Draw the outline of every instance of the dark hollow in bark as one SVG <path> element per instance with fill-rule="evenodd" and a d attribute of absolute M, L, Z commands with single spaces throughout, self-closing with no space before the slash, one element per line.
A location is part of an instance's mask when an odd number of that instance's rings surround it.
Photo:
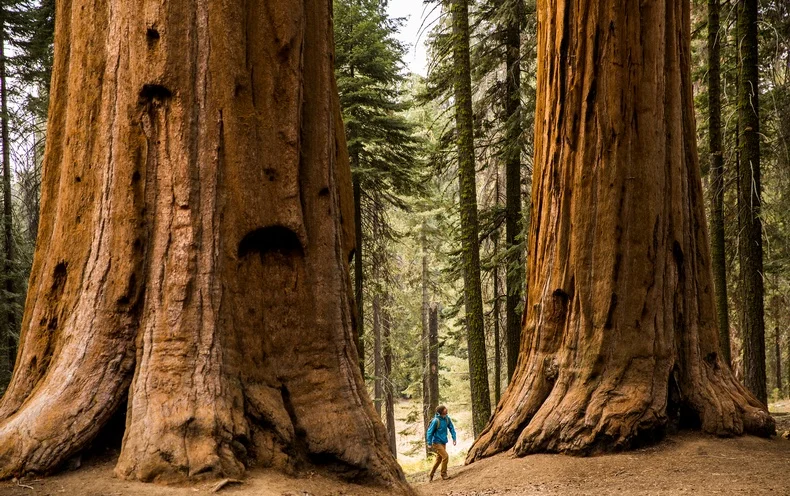
<path fill-rule="evenodd" d="M 576 2 L 539 0 L 538 96 L 532 219 L 528 267 L 528 305 L 517 372 L 491 420 L 468 454 L 468 463 L 509 449 L 519 455 L 542 451 L 584 454 L 632 448 L 661 437 L 670 425 L 694 426 L 714 435 L 773 434 L 774 422 L 761 403 L 735 379 L 729 367 L 720 357 L 709 248 L 696 147 L 689 56 L 689 1 L 621 2 L 613 0 Z"/>
<path fill-rule="evenodd" d="M 289 471 L 308 465 L 324 465 L 351 479 L 389 484 L 398 492 L 408 491 L 360 375 L 354 330 L 352 286 L 347 263 L 354 248 L 353 191 L 333 69 L 330 3 L 314 0 L 234 0 L 217 4 L 200 1 L 61 0 L 58 4 L 55 62 L 42 193 L 42 217 L 24 317 L 17 371 L 0 405 L 0 477 L 49 472 L 87 447 L 115 412 L 127 404 L 125 433 L 116 472 L 122 478 L 149 481 L 177 481 L 215 477 L 238 477 L 253 464 Z"/>

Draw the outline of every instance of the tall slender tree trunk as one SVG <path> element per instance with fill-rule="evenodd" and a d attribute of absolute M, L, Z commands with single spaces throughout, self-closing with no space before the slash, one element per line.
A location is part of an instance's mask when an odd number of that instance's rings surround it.
<path fill-rule="evenodd" d="M 709 121 L 710 174 L 711 236 L 711 252 L 714 286 L 716 294 L 716 306 L 718 322 L 720 347 L 723 361 L 731 364 L 729 310 L 728 305 L 726 256 L 723 205 L 725 191 L 721 112 L 721 44 L 719 15 L 720 9 L 720 0 L 708 0 L 708 65 Z"/>
<path fill-rule="evenodd" d="M 738 112 L 740 131 L 740 157 L 738 209 L 740 222 L 739 247 L 740 274 L 743 303 L 743 346 L 744 384 L 761 402 L 767 403 L 766 375 L 765 364 L 766 360 L 765 343 L 763 261 L 761 209 L 761 183 L 760 160 L 758 24 L 758 0 L 739 0 L 737 28 L 741 66 L 740 70 L 738 100 Z"/>
<path fill-rule="evenodd" d="M 491 412 L 481 286 L 475 157 L 471 83 L 468 0 L 450 0 L 453 29 L 453 58 L 455 69 L 454 81 L 457 139 L 459 162 L 459 185 L 464 282 L 465 313 L 467 333 L 473 429 L 476 436 L 481 432 L 489 418 Z"/>
<path fill-rule="evenodd" d="M 495 403 L 498 403 L 501 397 L 501 370 L 502 372 L 501 359 L 500 328 L 500 288 L 499 243 L 500 233 L 498 229 L 493 235 L 493 242 L 494 258 L 497 262 L 494 266 L 492 272 L 494 298 L 493 303 L 492 315 L 494 331 L 494 391 Z M 500 190 L 499 169 L 497 166 L 495 182 L 495 190 L 496 206 L 500 207 Z"/>
<path fill-rule="evenodd" d="M 380 294 L 375 294 L 372 305 L 373 317 L 374 349 L 374 396 L 373 400 L 376 411 L 380 418 L 382 412 L 383 392 L 382 379 L 383 371 L 382 348 L 381 317 L 381 303 Z"/>
<path fill-rule="evenodd" d="M 776 382 L 775 387 L 779 392 L 783 391 L 783 384 L 782 386 L 783 379 L 782 375 L 781 342 L 781 334 L 780 327 L 775 327 L 774 336 L 775 368 L 775 374 Z"/>
<path fill-rule="evenodd" d="M 501 371 L 502 373 L 501 358 L 500 327 L 500 290 L 499 285 L 500 274 L 499 266 L 497 265 L 493 268 L 494 298 L 493 312 L 494 335 L 494 392 L 495 402 L 498 403 L 501 397 Z M 495 254 L 498 250 L 498 240 L 495 236 Z"/>
<path fill-rule="evenodd" d="M 528 306 L 519 366 L 489 425 L 469 451 L 468 462 L 512 448 L 517 455 L 543 451 L 584 454 L 629 448 L 661 438 L 669 425 L 689 425 L 720 436 L 750 432 L 770 436 L 775 424 L 763 405 L 735 380 L 730 368 L 720 357 L 703 194 L 697 157 L 690 64 L 690 9 L 688 1 L 623 2 L 616 0 L 574 2 L 538 0 L 538 93 L 533 204 L 529 256 Z"/>
<path fill-rule="evenodd" d="M 2 139 L 3 200 L 4 262 L 3 266 L 5 295 L 2 299 L 6 309 L 4 343 L 7 365 L 2 372 L 1 386 L 5 387 L 12 374 L 16 357 L 16 345 L 15 332 L 16 328 L 15 297 L 16 290 L 14 282 L 14 245 L 12 219 L 13 205 L 12 201 L 10 155 L 7 66 L 5 41 L 6 36 L 5 7 L 0 7 L 0 139 Z"/>
<path fill-rule="evenodd" d="M 431 411 L 430 392 L 430 379 L 431 375 L 429 365 L 429 334 L 428 321 L 429 303 L 428 288 L 429 280 L 427 249 L 427 223 L 423 221 L 421 232 L 422 272 L 421 276 L 422 292 L 421 325 L 421 356 L 422 378 L 422 399 L 423 403 L 422 408 L 424 431 L 427 436 L 427 430 L 432 417 Z M 430 452 L 430 448 L 426 445 L 426 457 Z"/>
<path fill-rule="evenodd" d="M 429 330 L 428 334 L 429 352 L 428 358 L 429 364 L 429 411 L 434 413 L 439 405 L 439 344 L 438 339 L 439 309 L 438 304 L 434 303 L 429 307 Z"/>
<path fill-rule="evenodd" d="M 123 442 L 115 472 L 120 478 L 161 481 L 241 476 L 250 464 L 289 470 L 321 461 L 349 478 L 390 483 L 400 492 L 408 491 L 359 372 L 352 313 L 353 297 L 348 261 L 354 248 L 353 191 L 333 69 L 333 41 L 330 3 L 316 0 L 230 0 L 220 4 L 205 1 L 65 0 L 58 3 L 55 58 L 42 197 L 42 219 L 24 315 L 17 370 L 0 405 L 0 477 L 51 471 L 90 444 L 121 405 L 128 404 Z"/>
<path fill-rule="evenodd" d="M 520 20 L 523 16 L 523 12 L 519 12 L 506 27 L 507 49 L 506 107 L 505 117 L 507 121 L 506 140 L 507 144 L 506 163 L 506 248 L 511 255 L 507 258 L 506 285 L 507 296 L 506 307 L 507 376 L 510 383 L 517 365 L 521 341 L 521 317 L 518 310 L 522 300 L 522 290 L 524 282 L 524 261 L 523 250 L 513 249 L 521 243 L 518 239 L 523 230 L 523 218 L 521 193 L 521 145 L 523 132 L 521 117 L 521 33 Z"/>
<path fill-rule="evenodd" d="M 357 339 L 357 346 L 360 364 L 359 364 L 363 379 L 365 375 L 364 315 L 364 293 L 363 238 L 362 213 L 362 194 L 360 180 L 357 175 L 353 180 L 354 214 L 355 236 L 355 247 L 354 258 L 355 268 L 354 272 L 355 280 L 356 327 Z M 355 160 L 358 162 L 358 157 L 351 157 L 352 165 Z"/>
<path fill-rule="evenodd" d="M 382 337 L 383 345 L 383 377 L 385 401 L 385 424 L 388 436 L 389 447 L 394 456 L 397 457 L 397 438 L 394 409 L 394 396 L 393 383 L 391 379 L 392 371 L 391 316 L 388 309 L 382 310 L 382 323 L 383 333 Z M 390 298 L 385 298 L 386 302 Z"/>

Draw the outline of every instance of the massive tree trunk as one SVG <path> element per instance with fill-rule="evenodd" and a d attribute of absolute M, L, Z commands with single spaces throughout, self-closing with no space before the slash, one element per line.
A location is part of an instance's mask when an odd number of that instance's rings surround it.
<path fill-rule="evenodd" d="M 518 312 L 518 308 L 521 303 L 524 275 L 523 266 L 524 262 L 523 251 L 514 248 L 521 243 L 518 239 L 523 229 L 523 219 L 521 193 L 521 141 L 522 136 L 521 111 L 521 35 L 520 20 L 523 14 L 518 12 L 511 18 L 505 30 L 507 52 L 506 57 L 507 72 L 506 77 L 506 105 L 505 114 L 507 121 L 506 140 L 507 144 L 506 163 L 506 249 L 510 251 L 507 259 L 506 282 L 507 299 L 506 306 L 507 377 L 509 383 L 516 369 L 520 345 L 521 325 L 521 317 Z M 516 1 L 517 10 L 521 11 L 522 1 Z"/>
<path fill-rule="evenodd" d="M 5 7 L 0 7 L 3 11 L 0 15 L 0 138 L 2 142 L 3 206 L 3 222 L 4 254 L 3 274 L 5 295 L 1 298 L 5 308 L 4 332 L 2 337 L 4 349 L 0 348 L 0 352 L 5 354 L 1 363 L 6 364 L 0 372 L 0 387 L 5 388 L 11 376 L 16 356 L 16 345 L 15 332 L 17 319 L 14 309 L 15 302 L 14 265 L 14 244 L 12 222 L 12 213 L 13 209 L 11 183 L 10 148 L 9 126 L 7 66 L 5 40 L 6 36 Z"/>
<path fill-rule="evenodd" d="M 119 407 L 128 402 L 126 428 L 116 474 L 125 479 L 172 481 L 218 476 L 240 476 L 251 463 L 286 470 L 305 464 L 327 465 L 356 480 L 372 479 L 402 486 L 403 476 L 387 447 L 386 434 L 364 389 L 354 338 L 349 258 L 354 246 L 353 194 L 334 76 L 330 3 L 313 0 L 232 0 L 218 4 L 197 1 L 61 0 L 58 4 L 55 61 L 43 185 L 41 225 L 26 306 L 17 370 L 0 407 L 0 477 L 52 470 L 89 444 Z"/>
<path fill-rule="evenodd" d="M 723 204 L 725 189 L 721 113 L 721 44 L 719 15 L 720 9 L 720 0 L 708 0 L 708 57 L 709 131 L 710 165 L 710 189 L 711 253 L 720 346 L 723 361 L 728 364 L 731 362 L 728 297 Z"/>
<path fill-rule="evenodd" d="M 535 175 L 529 257 L 528 306 L 518 369 L 491 422 L 469 451 L 468 462 L 512 448 L 519 455 L 541 451 L 583 454 L 628 448 L 659 438 L 670 425 L 691 426 L 719 435 L 734 435 L 746 432 L 768 435 L 774 432 L 774 422 L 757 399 L 735 380 L 729 367 L 720 357 L 704 205 L 696 150 L 689 53 L 689 1 L 622 2 L 614 0 L 576 2 L 540 0 L 539 5 L 539 53 Z"/>
<path fill-rule="evenodd" d="M 480 433 L 489 419 L 491 411 L 485 338 L 481 283 L 475 157 L 471 81 L 468 0 L 450 0 L 453 31 L 453 62 L 455 66 L 454 84 L 457 139 L 459 163 L 459 185 L 465 312 L 467 335 L 473 424 L 475 436 Z"/>
<path fill-rule="evenodd" d="M 763 262 L 761 208 L 760 136 L 759 131 L 759 65 L 758 42 L 758 0 L 738 0 L 737 34 L 739 42 L 740 70 L 738 94 L 738 113 L 740 132 L 740 155 L 738 207 L 740 224 L 739 235 L 739 255 L 740 275 L 743 304 L 743 349 L 744 383 L 761 402 L 767 403 L 766 375 L 765 364 L 766 358 L 765 343 Z"/>

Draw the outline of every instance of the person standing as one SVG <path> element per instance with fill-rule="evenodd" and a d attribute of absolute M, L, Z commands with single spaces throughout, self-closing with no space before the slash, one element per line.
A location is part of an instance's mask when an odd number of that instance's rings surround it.
<path fill-rule="evenodd" d="M 433 480 L 437 468 L 441 465 L 441 478 L 444 480 L 448 479 L 447 471 L 449 458 L 446 448 L 448 442 L 447 431 L 449 430 L 451 434 L 454 447 L 456 444 L 456 432 L 451 419 L 448 414 L 448 410 L 443 404 L 437 407 L 435 416 L 431 422 L 426 433 L 426 442 L 434 451 L 438 455 L 429 476 L 429 481 Z"/>

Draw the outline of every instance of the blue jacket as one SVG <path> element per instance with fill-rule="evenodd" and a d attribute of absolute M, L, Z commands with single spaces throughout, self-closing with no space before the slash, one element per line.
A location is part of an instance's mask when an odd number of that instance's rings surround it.
<path fill-rule="evenodd" d="M 436 444 L 448 444 L 447 432 L 448 428 L 452 436 L 453 441 L 456 441 L 456 433 L 452 421 L 448 414 L 444 419 L 437 413 L 429 426 L 426 435 L 426 440 L 429 445 Z"/>

